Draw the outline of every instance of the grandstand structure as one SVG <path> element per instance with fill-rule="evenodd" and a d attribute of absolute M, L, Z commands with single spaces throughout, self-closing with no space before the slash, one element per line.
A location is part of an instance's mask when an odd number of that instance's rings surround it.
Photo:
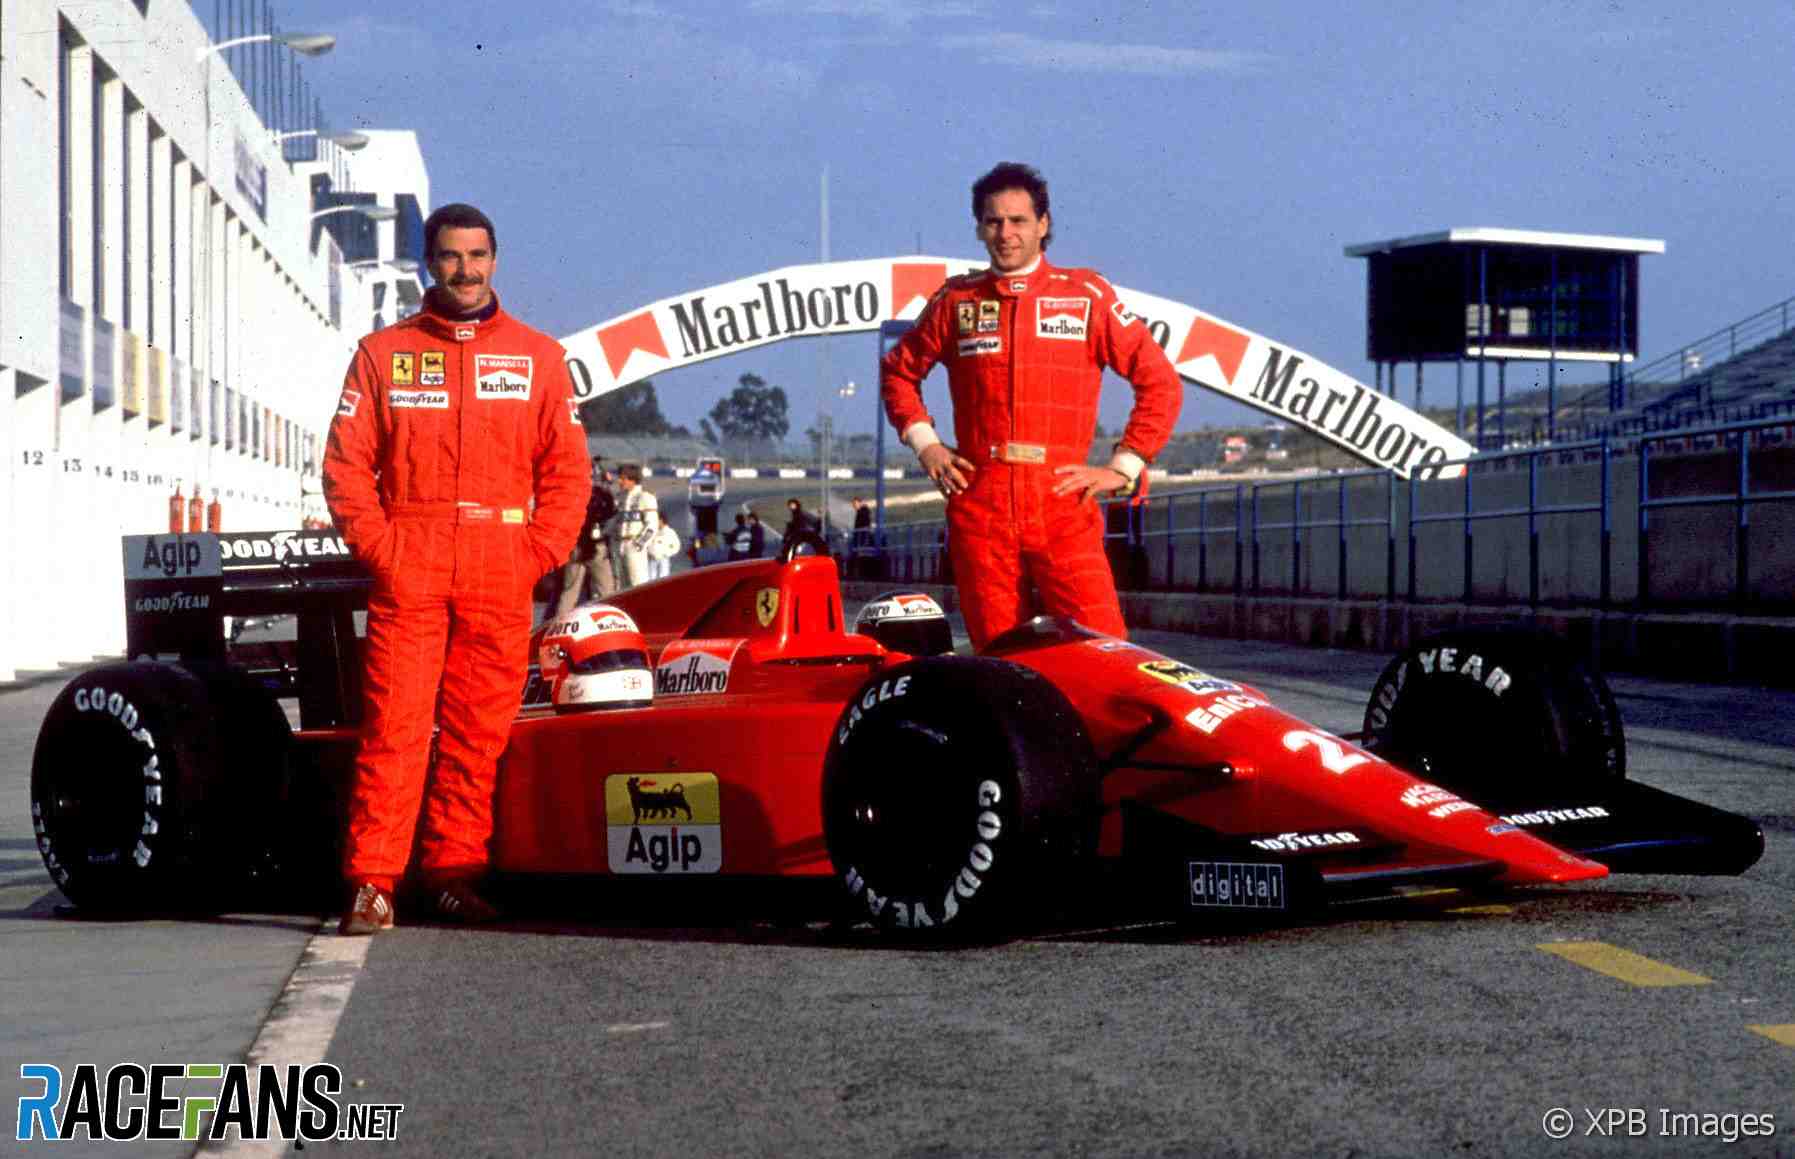
<path fill-rule="evenodd" d="M 1623 379 L 1620 395 L 1611 407 L 1606 383 L 1592 388 L 1559 410 L 1560 439 L 1621 438 L 1663 430 L 1795 415 L 1795 300 L 1792 296 L 1631 370 Z"/>

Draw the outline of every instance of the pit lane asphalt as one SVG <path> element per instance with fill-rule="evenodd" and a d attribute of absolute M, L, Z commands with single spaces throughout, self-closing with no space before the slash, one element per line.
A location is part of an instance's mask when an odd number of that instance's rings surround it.
<path fill-rule="evenodd" d="M 1346 907 L 1313 925 L 1273 929 L 1075 928 L 994 947 L 945 951 L 882 948 L 868 934 L 809 926 L 686 924 L 676 912 L 641 920 L 537 919 L 473 931 L 407 925 L 373 941 L 324 1058 L 344 1068 L 345 1101 L 404 1103 L 398 1142 L 352 1145 L 397 1155 L 967 1155 L 1795 1155 L 1795 1050 L 1747 1027 L 1795 1025 L 1795 694 L 1616 677 L 1634 778 L 1759 818 L 1769 848 L 1744 878 L 1618 877 L 1590 886 L 1470 899 L 1457 895 Z M 252 1044 L 318 925 L 316 919 L 248 914 L 207 921 L 91 921 L 63 914 L 31 841 L 26 799 L 31 746 L 40 717 L 66 676 L 0 691 L 0 969 L 7 1077 L 0 1109 L 16 1108 L 19 1063 L 238 1061 Z M 1212 671 L 1255 683 L 1293 711 L 1337 732 L 1355 729 L 1383 656 L 1141 632 L 1139 642 Z M 1538 949 L 1541 944 L 1602 941 L 1712 979 L 1705 985 L 1640 989 Z M 1661 1113 L 1775 1115 L 1774 1138 L 1671 1138 L 1661 1134 Z M 1586 1109 L 1644 1110 L 1645 1137 L 1589 1137 Z M 189 1154 L 190 1145 L 63 1143 L 51 1154 Z M 1558 1106 L 1573 1112 L 1573 1138 L 1549 1141 L 1541 1117 Z"/>

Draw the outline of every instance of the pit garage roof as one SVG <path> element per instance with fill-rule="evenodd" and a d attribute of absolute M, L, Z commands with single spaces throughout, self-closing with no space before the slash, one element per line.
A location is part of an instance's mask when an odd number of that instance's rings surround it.
<path fill-rule="evenodd" d="M 1462 227 L 1436 232 L 1347 246 L 1344 251 L 1346 256 L 1361 257 L 1402 249 L 1447 244 L 1528 245 L 1560 248 L 1660 254 L 1665 252 L 1665 241 L 1657 239 L 1483 227 Z"/>

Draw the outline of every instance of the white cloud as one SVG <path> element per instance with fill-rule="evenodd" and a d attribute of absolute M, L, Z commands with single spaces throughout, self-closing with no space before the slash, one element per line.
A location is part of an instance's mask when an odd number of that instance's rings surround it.
<path fill-rule="evenodd" d="M 915 23 L 969 18 L 981 14 L 984 6 L 971 0 L 755 0 L 749 7 L 757 12 L 789 16 L 835 16 L 876 20 L 892 26 L 906 27 Z"/>
<path fill-rule="evenodd" d="M 1023 33 L 999 32 L 974 35 L 959 35 L 941 38 L 944 48 L 969 50 L 979 55 L 981 62 L 1070 72 L 1113 73 L 1165 76 L 1240 71 L 1267 59 L 1263 54 L 1228 50 L 1183 48 L 1144 44 L 1112 44 L 1086 41 L 1052 40 Z"/>

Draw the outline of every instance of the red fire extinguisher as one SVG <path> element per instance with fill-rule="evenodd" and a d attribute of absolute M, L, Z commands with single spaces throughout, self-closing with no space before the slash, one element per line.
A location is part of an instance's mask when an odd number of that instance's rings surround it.
<path fill-rule="evenodd" d="M 204 530 L 205 504 L 198 485 L 196 484 L 195 492 L 188 502 L 187 507 L 187 530 L 191 533 L 197 533 Z"/>
<path fill-rule="evenodd" d="M 179 534 L 185 532 L 186 500 L 178 483 L 176 490 L 169 499 L 168 514 L 168 530 L 172 533 Z"/>
<path fill-rule="evenodd" d="M 213 498 L 206 511 L 207 531 L 215 533 L 222 531 L 222 509 L 218 497 L 218 491 L 214 489 Z"/>

